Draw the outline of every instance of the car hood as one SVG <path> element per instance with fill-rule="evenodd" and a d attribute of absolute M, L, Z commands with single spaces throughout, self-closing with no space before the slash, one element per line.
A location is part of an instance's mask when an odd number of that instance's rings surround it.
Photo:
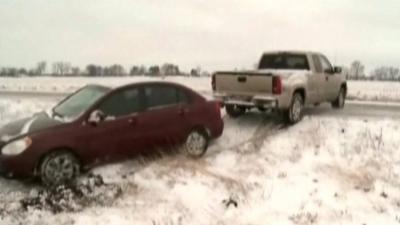
<path fill-rule="evenodd" d="M 35 132 L 41 131 L 48 128 L 54 127 L 58 125 L 63 124 L 63 122 L 50 117 L 48 113 L 44 112 L 40 112 L 30 117 L 11 122 L 0 128 L 0 142 L 5 143 L 13 139 Z"/>

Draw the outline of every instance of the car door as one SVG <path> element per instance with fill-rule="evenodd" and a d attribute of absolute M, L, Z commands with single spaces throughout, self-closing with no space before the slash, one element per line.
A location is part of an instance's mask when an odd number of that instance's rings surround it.
<path fill-rule="evenodd" d="M 318 55 L 314 54 L 313 53 L 311 59 L 312 57 L 313 69 L 313 73 L 309 78 L 309 80 L 308 91 L 315 94 L 311 95 L 312 96 L 313 96 L 314 103 L 320 103 L 324 101 L 325 97 L 325 89 L 324 91 L 325 85 L 325 76 L 323 73 L 322 67 Z"/>
<path fill-rule="evenodd" d="M 142 92 L 140 88 L 136 87 L 128 88 L 113 93 L 98 104 L 96 109 L 102 112 L 105 116 L 104 120 L 94 125 L 88 125 L 87 131 L 85 136 L 87 140 L 87 148 L 92 154 L 97 156 L 98 161 L 103 161 L 118 160 L 138 154 L 145 144 L 141 131 L 146 125 L 141 122 L 140 115 L 144 109 Z"/>
<path fill-rule="evenodd" d="M 337 96 L 339 89 L 336 88 L 337 84 L 337 78 L 333 72 L 333 68 L 331 64 L 328 60 L 324 55 L 319 55 L 319 59 L 321 63 L 322 69 L 325 79 L 325 83 L 324 87 L 325 93 L 325 101 L 330 101 L 334 100 Z"/>
<path fill-rule="evenodd" d="M 189 112 L 188 106 L 178 89 L 178 88 L 172 85 L 164 84 L 153 84 L 144 86 L 145 111 L 141 117 L 141 118 L 147 125 L 148 135 L 152 140 L 150 141 L 148 146 L 143 153 L 146 154 L 154 152 L 154 150 L 159 151 L 163 151 L 170 147 L 175 146 L 183 141 L 186 137 L 189 128 L 186 116 Z"/>

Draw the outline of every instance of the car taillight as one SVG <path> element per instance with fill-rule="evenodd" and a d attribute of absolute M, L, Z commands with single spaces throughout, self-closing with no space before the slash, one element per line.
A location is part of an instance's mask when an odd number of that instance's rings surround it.
<path fill-rule="evenodd" d="M 272 89 L 273 94 L 277 94 L 278 95 L 282 93 L 282 81 L 280 77 L 278 76 L 273 76 L 272 86 L 274 87 L 272 87 L 273 91 Z"/>
<path fill-rule="evenodd" d="M 212 75 L 211 87 L 212 85 L 212 90 L 215 91 L 216 89 L 216 81 L 215 74 Z"/>

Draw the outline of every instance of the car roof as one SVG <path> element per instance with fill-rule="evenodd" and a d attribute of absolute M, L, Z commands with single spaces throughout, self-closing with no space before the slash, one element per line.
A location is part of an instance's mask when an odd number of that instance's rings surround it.
<path fill-rule="evenodd" d="M 189 88 L 185 86 L 178 83 L 167 81 L 137 81 L 139 82 L 135 82 L 123 85 L 115 88 L 116 89 L 118 89 L 128 87 L 139 85 L 169 85 L 177 87 L 180 87 L 185 89 L 189 89 Z"/>

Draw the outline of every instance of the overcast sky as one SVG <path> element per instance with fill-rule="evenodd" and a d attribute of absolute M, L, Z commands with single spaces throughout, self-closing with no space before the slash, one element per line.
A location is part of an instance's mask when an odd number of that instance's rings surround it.
<path fill-rule="evenodd" d="M 0 0 L 0 66 L 18 66 L 33 67 L 39 60 L 54 61 L 67 61 L 82 67 L 89 63 L 107 65 L 118 63 L 128 66 L 135 64 L 160 64 L 164 62 L 178 63 L 185 70 L 199 65 L 206 69 L 211 70 L 250 67 L 257 61 L 263 51 L 282 49 L 307 49 L 324 52 L 335 64 L 348 64 L 355 59 L 360 59 L 366 66 L 368 70 L 380 65 L 400 66 L 400 0 L 317 0 L 313 1 L 293 0 L 281 0 L 277 1 L 259 0 L 95 0 Z"/>

